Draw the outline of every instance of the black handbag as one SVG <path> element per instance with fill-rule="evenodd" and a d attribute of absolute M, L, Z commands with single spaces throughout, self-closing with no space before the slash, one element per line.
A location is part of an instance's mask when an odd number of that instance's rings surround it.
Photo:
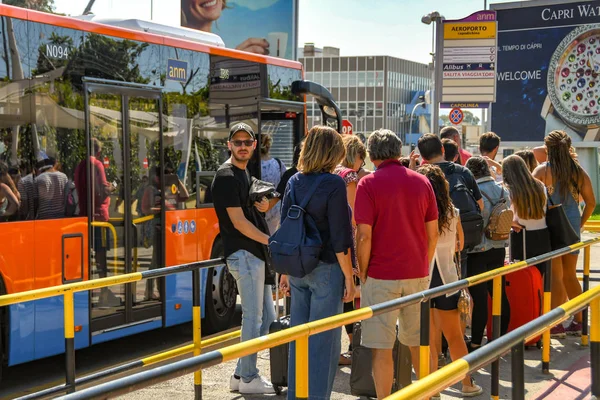
<path fill-rule="evenodd" d="M 574 244 L 579 242 L 579 236 L 569 221 L 563 208 L 562 204 L 555 205 L 552 200 L 550 195 L 548 195 L 548 205 L 546 213 L 546 221 L 550 236 L 552 250 L 557 250 Z"/>

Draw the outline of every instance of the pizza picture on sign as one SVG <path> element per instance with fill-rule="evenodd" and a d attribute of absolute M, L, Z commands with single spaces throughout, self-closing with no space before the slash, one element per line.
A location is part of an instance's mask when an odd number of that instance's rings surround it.
<path fill-rule="evenodd" d="M 600 125 L 599 104 L 600 98 L 600 24 L 579 26 L 563 39 L 553 54 L 548 71 L 548 94 L 553 106 L 563 120 L 569 124 L 579 126 Z"/>

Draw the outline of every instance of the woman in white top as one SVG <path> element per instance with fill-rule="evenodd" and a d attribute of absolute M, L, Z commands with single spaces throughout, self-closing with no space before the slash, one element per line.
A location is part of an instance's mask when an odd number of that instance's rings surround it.
<path fill-rule="evenodd" d="M 510 194 L 511 206 L 514 213 L 513 229 L 510 240 L 511 253 L 513 260 L 522 260 L 543 254 L 551 251 L 550 238 L 546 223 L 547 194 L 543 183 L 533 177 L 523 159 L 515 155 L 511 155 L 503 160 L 503 181 Z M 549 263 L 545 262 L 537 264 L 540 273 L 544 274 Z M 523 255 L 523 228 L 526 233 L 526 251 Z"/>
<path fill-rule="evenodd" d="M 460 221 L 459 210 L 454 207 L 449 194 L 449 185 L 442 170 L 438 166 L 430 164 L 420 167 L 417 171 L 428 178 L 435 192 L 438 211 L 438 224 L 439 236 L 434 257 L 430 266 L 430 288 L 436 287 L 454 282 L 460 278 L 455 260 L 455 254 L 464 248 L 464 235 Z M 439 354 L 442 350 L 436 348 L 442 333 L 446 338 L 452 359 L 456 360 L 468 354 L 462 331 L 458 308 L 459 292 L 449 295 L 444 295 L 431 299 L 431 328 L 430 343 L 435 354 Z M 469 374 L 462 381 L 462 397 L 473 397 L 482 393 L 482 388 L 474 382 Z M 437 370 L 437 357 L 432 357 L 432 371 Z"/>

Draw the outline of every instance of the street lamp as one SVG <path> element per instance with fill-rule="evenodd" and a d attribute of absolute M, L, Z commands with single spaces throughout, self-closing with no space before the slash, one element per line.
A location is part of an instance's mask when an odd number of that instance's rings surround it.
<path fill-rule="evenodd" d="M 443 32 L 442 23 L 446 18 L 437 11 L 434 11 L 421 17 L 421 22 L 427 25 L 435 22 L 435 42 L 434 65 L 434 93 L 432 117 L 432 124 L 431 124 L 433 133 L 438 134 L 439 128 L 439 108 L 441 100 L 443 71 Z"/>

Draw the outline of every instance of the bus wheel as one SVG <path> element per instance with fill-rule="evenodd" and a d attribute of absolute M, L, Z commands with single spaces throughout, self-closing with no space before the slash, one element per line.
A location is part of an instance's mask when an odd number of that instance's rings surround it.
<path fill-rule="evenodd" d="M 237 297 L 237 288 L 235 280 L 228 270 L 227 266 L 208 269 L 205 313 L 206 321 L 205 326 L 209 333 L 216 333 L 230 328 L 235 312 Z M 223 257 L 223 247 L 221 242 L 217 241 L 213 247 L 211 258 Z"/>

